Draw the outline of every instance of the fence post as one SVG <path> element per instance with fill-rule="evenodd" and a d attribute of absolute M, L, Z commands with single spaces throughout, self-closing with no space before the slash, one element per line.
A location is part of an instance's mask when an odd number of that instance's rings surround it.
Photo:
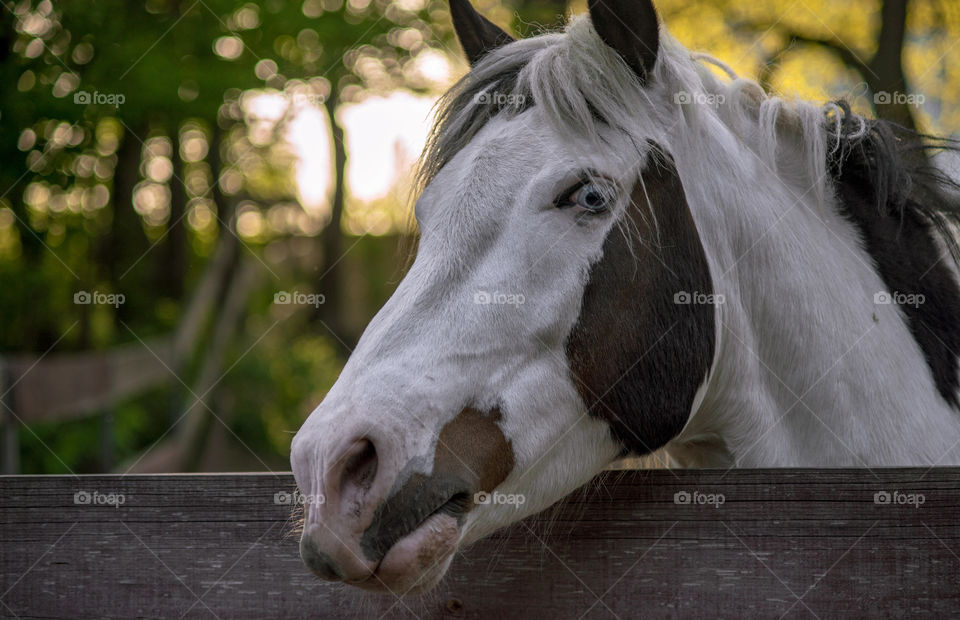
<path fill-rule="evenodd" d="M 103 410 L 101 417 L 100 431 L 101 451 L 101 471 L 108 474 L 112 470 L 114 463 L 114 444 L 113 421 L 113 413 L 112 409 L 108 408 Z"/>
<path fill-rule="evenodd" d="M 6 359 L 0 357 L 0 419 L 2 419 L 3 444 L 2 469 L 2 474 L 17 474 L 19 470 L 19 422 L 14 414 L 15 401 L 11 367 Z"/>

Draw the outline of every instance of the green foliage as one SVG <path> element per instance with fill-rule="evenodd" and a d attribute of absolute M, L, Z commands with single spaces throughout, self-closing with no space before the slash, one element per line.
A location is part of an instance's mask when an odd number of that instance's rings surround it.
<path fill-rule="evenodd" d="M 92 351 L 173 333 L 220 243 L 231 235 L 232 213 L 248 220 L 240 255 L 261 257 L 286 280 L 307 291 L 320 273 L 318 251 L 290 253 L 309 257 L 282 268 L 269 258 L 269 245 L 305 236 L 298 248 L 315 246 L 326 214 L 312 214 L 307 226 L 279 229 L 268 224 L 281 212 L 305 216 L 297 202 L 296 157 L 283 137 L 299 105 L 327 108 L 398 88 L 427 92 L 432 85 L 415 70 L 417 55 L 432 48 L 459 55 L 449 24 L 446 0 L 59 0 L 13 0 L 0 7 L 0 172 L 0 353 Z M 859 0 L 849 5 L 811 0 L 804 3 L 657 0 L 666 25 L 689 48 L 709 50 L 748 77 L 769 68 L 772 85 L 782 92 L 819 100 L 853 93 L 861 110 L 870 109 L 856 75 L 823 45 L 788 46 L 792 32 L 814 39 L 839 39 L 865 59 L 875 52 L 878 0 Z M 285 461 L 291 435 L 334 381 L 343 363 L 334 338 L 304 311 L 279 317 L 271 295 L 281 287 L 272 274 L 246 306 L 244 328 L 229 350 L 224 368 L 235 364 L 213 393 L 213 407 L 242 441 L 269 462 Z M 960 45 L 960 12 L 948 3 L 912 3 L 904 64 L 911 89 L 926 96 L 928 104 L 915 110 L 920 128 L 946 133 L 956 128 Z M 91 472 L 99 470 L 99 416 L 39 425 L 21 431 L 23 472 Z M 346 240 L 351 259 L 345 263 L 348 294 L 329 303 L 343 304 L 349 328 L 358 331 L 393 290 L 403 258 L 392 239 Z M 118 403 L 113 409 L 116 461 L 128 461 L 155 443 L 189 403 L 185 389 L 177 381 Z M 556 24 L 566 2 L 474 0 L 486 16 L 524 36 Z M 127 301 L 121 307 L 76 305 L 75 292 L 123 293 Z M 278 116 L 264 120 L 251 111 L 251 99 L 266 92 L 287 103 Z M 209 332 L 180 372 L 187 384 L 196 377 Z M 365 208 L 387 211 L 401 200 L 393 195 Z M 583 12 L 585 1 L 568 3 Z"/>
<path fill-rule="evenodd" d="M 290 443 L 294 434 L 308 414 L 333 384 L 343 366 L 343 362 L 330 338 L 303 330 L 302 335 L 288 334 L 269 337 L 259 345 L 256 353 L 243 357 L 226 378 L 221 392 L 227 409 L 231 412 L 230 422 L 231 430 L 250 448 L 258 454 L 284 461 L 288 458 Z M 257 328 L 269 327 L 262 324 Z"/>
<path fill-rule="evenodd" d="M 412 61 L 433 39 L 429 16 L 447 3 L 321 0 L 247 2 L 235 0 L 114 0 L 80 1 L 18 0 L 0 8 L 0 108 L 0 303 L 0 352 L 88 351 L 173 333 L 219 241 L 229 234 L 231 212 L 265 215 L 275 206 L 296 205 L 295 159 L 283 139 L 286 123 L 298 106 L 359 99 L 369 90 L 384 91 L 400 86 L 420 91 L 427 86 L 412 69 Z M 316 325 L 299 324 L 298 332 L 279 328 L 244 357 L 236 351 L 227 364 L 240 360 L 216 392 L 215 404 L 226 408 L 243 441 L 276 456 L 286 450 L 287 435 L 335 378 L 342 362 Z M 24 472 L 97 471 L 100 418 L 91 418 L 21 429 Z M 160 438 L 187 403 L 183 387 L 177 383 L 138 396 L 113 408 L 117 462 L 128 460 Z M 289 107 L 262 132 L 262 121 L 251 118 L 246 98 L 258 92 L 280 95 Z M 74 304 L 77 291 L 124 294 L 126 302 L 119 307 Z M 240 252 L 261 254 L 263 243 L 294 233 L 285 230 L 246 235 Z M 250 326 L 265 322 L 271 306 L 252 302 L 246 310 Z M 197 373 L 202 349 L 179 372 L 188 384 Z M 243 336 L 234 349 L 254 344 Z"/>
<path fill-rule="evenodd" d="M 101 438 L 102 418 L 100 414 L 64 422 L 51 422 L 31 425 L 20 429 L 21 457 L 21 472 L 25 474 L 79 474 L 100 472 Z M 157 388 L 114 406 L 112 423 L 113 451 L 116 461 L 128 462 L 155 443 L 171 425 L 173 394 L 169 388 Z"/>

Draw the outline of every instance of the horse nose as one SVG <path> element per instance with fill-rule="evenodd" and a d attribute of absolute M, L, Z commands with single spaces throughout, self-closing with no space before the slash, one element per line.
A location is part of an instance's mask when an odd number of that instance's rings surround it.
<path fill-rule="evenodd" d="M 330 556 L 319 549 L 317 543 L 312 535 L 305 535 L 301 538 L 300 547 L 300 552 L 301 558 L 306 567 L 316 575 L 322 579 L 329 581 L 341 581 L 344 576 L 342 571 Z"/>
<path fill-rule="evenodd" d="M 325 480 L 324 487 L 332 491 L 337 497 L 340 502 L 356 500 L 370 489 L 376 476 L 378 468 L 378 456 L 375 444 L 368 438 L 364 437 L 356 440 L 350 444 L 329 470 L 329 479 Z"/>
<path fill-rule="evenodd" d="M 368 436 L 340 442 L 340 449 L 332 451 L 333 457 L 328 461 L 319 481 L 322 495 L 306 497 L 309 501 L 305 507 L 305 525 L 300 544 L 300 555 L 305 566 L 322 579 L 330 581 L 357 581 L 369 577 L 377 563 L 366 557 L 358 541 L 374 517 L 374 511 L 379 502 L 380 492 L 371 490 L 380 469 L 378 451 L 373 441 Z"/>

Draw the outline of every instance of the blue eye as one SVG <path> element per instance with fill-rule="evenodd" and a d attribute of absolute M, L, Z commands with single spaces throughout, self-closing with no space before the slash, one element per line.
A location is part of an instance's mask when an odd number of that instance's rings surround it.
<path fill-rule="evenodd" d="M 616 199 L 616 192 L 610 184 L 596 181 L 587 181 L 574 188 L 572 192 L 558 202 L 558 207 L 577 206 L 588 212 L 596 214 L 602 213 L 612 206 Z"/>

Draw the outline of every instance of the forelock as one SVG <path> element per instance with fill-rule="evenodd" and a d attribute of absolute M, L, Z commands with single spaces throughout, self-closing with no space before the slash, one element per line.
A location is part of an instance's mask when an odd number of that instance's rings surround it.
<path fill-rule="evenodd" d="M 439 100 L 436 106 L 435 122 L 422 155 L 417 176 L 417 189 L 422 190 L 454 155 L 465 147 L 490 119 L 502 115 L 517 116 L 534 105 L 543 107 L 545 117 L 561 135 L 596 140 L 601 123 L 629 129 L 631 114 L 629 105 L 643 95 L 640 82 L 622 59 L 600 39 L 586 15 L 572 20 L 563 33 L 549 33 L 517 41 L 490 52 L 446 93 Z"/>

